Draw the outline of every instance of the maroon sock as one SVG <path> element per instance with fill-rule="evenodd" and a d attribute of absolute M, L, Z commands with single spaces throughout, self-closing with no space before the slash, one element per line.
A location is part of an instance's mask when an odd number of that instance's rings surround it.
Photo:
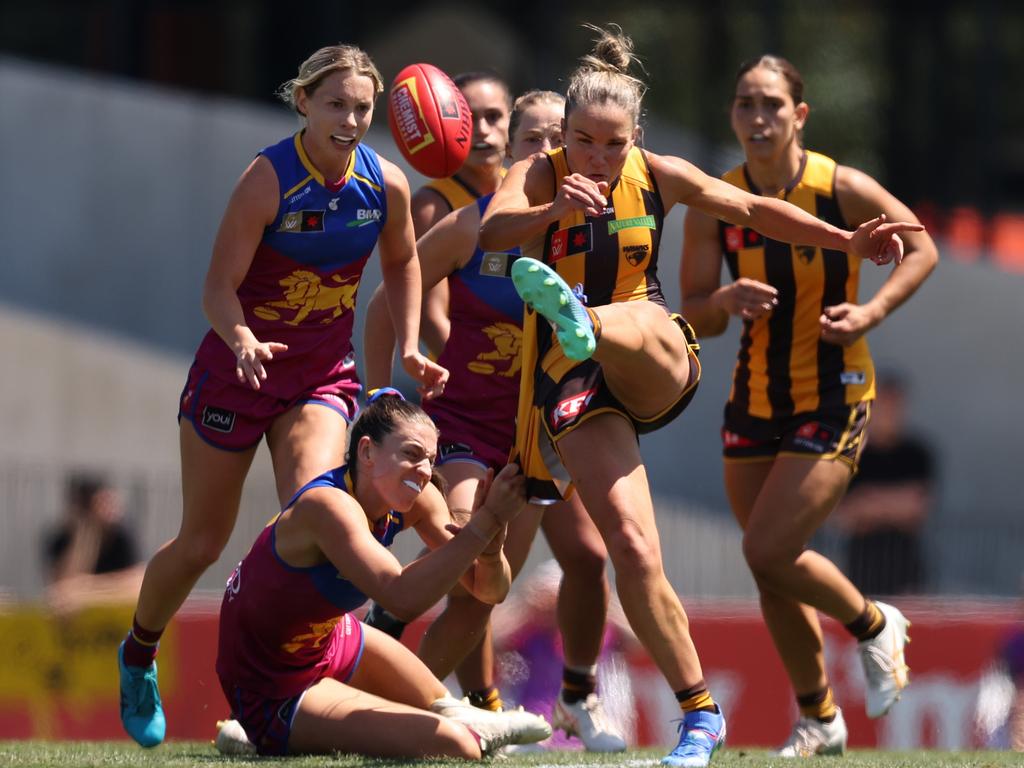
<path fill-rule="evenodd" d="M 127 636 L 124 647 L 124 660 L 126 665 L 146 668 L 153 662 L 157 654 L 159 641 L 163 633 L 163 629 L 155 631 L 146 629 L 140 626 L 137 620 L 133 616 L 133 624 L 131 632 Z"/>

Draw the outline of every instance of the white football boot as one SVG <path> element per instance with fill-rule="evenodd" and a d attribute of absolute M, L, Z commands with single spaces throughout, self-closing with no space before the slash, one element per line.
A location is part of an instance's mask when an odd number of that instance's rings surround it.
<path fill-rule="evenodd" d="M 434 701 L 430 708 L 434 713 L 450 718 L 465 725 L 480 737 L 482 755 L 487 756 L 493 755 L 502 747 L 509 744 L 521 745 L 533 743 L 549 738 L 553 732 L 544 717 L 527 712 L 521 708 L 493 712 L 472 706 L 466 698 L 460 700 L 449 696 Z"/>
<path fill-rule="evenodd" d="M 865 696 L 865 707 L 868 718 L 877 718 L 885 715 L 899 698 L 902 691 L 909 683 L 909 668 L 905 661 L 904 647 L 909 640 L 908 631 L 910 623 L 898 609 L 885 603 L 874 603 L 886 618 L 886 625 L 876 637 L 859 643 L 858 648 L 866 677 Z"/>
<path fill-rule="evenodd" d="M 818 755 L 844 755 L 846 748 L 848 732 L 841 710 L 837 706 L 835 719 L 827 724 L 814 718 L 800 717 L 794 726 L 789 738 L 781 749 L 776 753 L 779 757 L 790 758 L 812 757 Z"/>
<path fill-rule="evenodd" d="M 591 693 L 585 699 L 572 704 L 565 703 L 559 694 L 552 712 L 552 728 L 563 730 L 567 736 L 577 736 L 588 752 L 625 752 L 626 746 L 624 738 L 617 728 L 608 721 L 600 699 L 595 693 Z"/>
<path fill-rule="evenodd" d="M 231 719 L 217 722 L 218 732 L 214 745 L 220 754 L 230 756 L 253 756 L 257 754 L 256 746 L 248 739 L 245 731 L 237 720 Z"/>

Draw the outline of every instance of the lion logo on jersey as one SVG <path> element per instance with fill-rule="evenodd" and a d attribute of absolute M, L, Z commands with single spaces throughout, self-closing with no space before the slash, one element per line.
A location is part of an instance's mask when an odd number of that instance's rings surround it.
<path fill-rule="evenodd" d="M 319 320 L 323 324 L 329 324 L 342 315 L 345 311 L 354 309 L 356 292 L 358 287 L 358 277 L 345 280 L 333 274 L 330 279 L 338 285 L 326 285 L 316 273 L 306 270 L 296 270 L 278 283 L 285 289 L 284 300 L 273 301 L 258 307 L 253 310 L 257 317 L 266 320 L 278 320 L 282 317 L 278 309 L 294 310 L 296 315 L 285 323 L 295 326 L 303 323 L 312 312 L 330 311 L 330 316 Z"/>
<path fill-rule="evenodd" d="M 287 653 L 294 653 L 305 647 L 319 648 L 324 640 L 330 636 L 337 624 L 344 618 L 340 616 L 324 622 L 309 623 L 309 633 L 294 636 L 290 641 L 282 644 L 281 648 Z"/>
<path fill-rule="evenodd" d="M 494 374 L 496 370 L 495 365 L 486 361 L 510 361 L 509 367 L 498 375 L 505 377 L 511 377 L 517 375 L 521 368 L 521 357 L 522 331 L 517 325 L 506 322 L 499 322 L 482 329 L 495 346 L 494 350 L 478 354 L 476 360 L 469 362 L 467 366 L 471 372 L 486 375 Z"/>

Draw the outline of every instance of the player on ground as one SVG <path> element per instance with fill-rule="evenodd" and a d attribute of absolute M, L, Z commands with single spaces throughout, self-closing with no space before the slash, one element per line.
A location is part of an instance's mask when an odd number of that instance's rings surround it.
<path fill-rule="evenodd" d="M 894 232 L 920 225 L 872 223 L 853 233 L 828 225 L 787 203 L 755 196 L 704 174 L 680 158 L 656 155 L 636 147 L 643 83 L 627 73 L 632 60 L 631 43 L 618 29 L 595 29 L 601 37 L 571 78 L 567 94 L 565 148 L 513 165 L 483 219 L 480 242 L 487 251 L 520 246 L 524 254 L 513 267 L 512 278 L 530 310 L 525 316 L 523 336 L 523 374 L 517 425 L 517 451 L 528 480 L 528 496 L 557 496 L 573 483 L 603 537 L 616 570 L 618 595 L 631 626 L 673 689 L 683 711 L 679 743 L 663 761 L 670 766 L 705 766 L 725 739 L 725 719 L 708 691 L 681 603 L 665 577 L 649 487 L 636 438 L 673 420 L 692 398 L 700 373 L 693 334 L 684 320 L 667 312 L 656 275 L 659 237 L 665 213 L 678 201 L 785 239 L 816 244 L 886 261 L 896 255 Z"/>
<path fill-rule="evenodd" d="M 830 560 L 807 548 L 810 539 L 837 504 L 857 467 L 875 388 L 874 370 L 865 335 L 915 292 L 937 263 L 937 247 L 925 231 L 904 231 L 904 257 L 873 298 L 860 304 L 857 295 L 860 260 L 836 247 L 793 246 L 740 221 L 730 224 L 693 209 L 687 212 L 681 278 L 684 311 L 701 336 L 721 334 L 733 315 L 743 320 L 743 335 L 722 431 L 725 481 L 733 512 L 744 533 L 743 552 L 758 585 L 763 615 L 796 693 L 800 717 L 780 754 L 790 757 L 844 752 L 847 731 L 826 675 L 818 610 L 843 624 L 859 642 L 867 684 L 865 695 L 868 715 L 877 718 L 888 711 L 908 681 L 903 651 L 908 622 L 896 608 L 867 600 Z M 804 148 L 801 137 L 809 113 L 799 72 L 786 60 L 765 55 L 740 67 L 731 114 L 732 127 L 745 153 L 745 162 L 723 178 L 748 193 L 787 200 L 836 227 L 857 227 L 878 217 L 917 222 L 912 212 L 869 176 Z M 723 254 L 733 281 L 720 286 Z"/>
<path fill-rule="evenodd" d="M 270 449 L 279 499 L 283 505 L 303 483 L 342 463 L 347 425 L 356 414 L 359 387 L 351 341 L 356 292 L 365 262 L 379 245 L 384 282 L 394 316 L 403 368 L 421 384 L 424 397 L 441 392 L 447 373 L 417 351 L 420 291 L 407 181 L 401 171 L 361 143 L 372 119 L 375 98 L 382 89 L 381 78 L 367 54 L 350 45 L 321 48 L 301 65 L 298 76 L 282 86 L 281 97 L 303 117 L 304 129 L 261 152 L 242 175 L 230 199 L 216 239 L 204 288 L 203 305 L 213 327 L 200 345 L 181 398 L 179 414 L 184 515 L 178 535 L 159 550 L 147 566 L 131 631 L 119 651 L 122 723 L 130 735 L 144 747 L 160 744 L 166 732 L 154 661 L 160 636 L 203 572 L 217 560 L 235 525 L 243 482 L 259 442 L 265 436 Z"/>
<path fill-rule="evenodd" d="M 481 217 L 492 197 L 487 195 L 447 216 L 417 242 L 424 291 L 447 279 L 451 293 L 450 313 L 439 334 L 446 341 L 438 362 L 452 373 L 445 394 L 423 406 L 441 430 L 438 469 L 450 486 L 448 498 L 453 509 L 467 508 L 488 471 L 502 467 L 511 450 L 519 388 L 522 302 L 508 276 L 519 250 L 485 253 L 477 244 Z M 505 544 L 514 579 L 524 562 L 540 524 L 564 573 L 557 603 L 565 657 L 562 688 L 553 713 L 553 725 L 579 737 L 589 751 L 622 751 L 626 745 L 617 729 L 608 722 L 596 690 L 596 661 L 601 648 L 609 591 L 605 570 L 607 552 L 596 529 L 576 497 L 549 508 L 533 504 L 511 524 Z M 494 683 L 494 666 L 489 627 L 491 607 L 456 587 L 443 613 L 426 632 L 418 653 L 430 669 L 442 680 L 455 669 L 461 686 L 474 704 L 497 709 L 503 704 Z M 511 157 L 514 162 L 561 145 L 564 98 L 553 92 L 531 91 L 516 99 L 511 118 Z M 380 324 L 367 326 L 365 347 L 387 342 Z M 391 372 L 366 368 L 369 386 L 388 383 Z"/>
<path fill-rule="evenodd" d="M 510 742 L 523 743 L 548 737 L 551 731 L 543 719 L 521 711 L 499 714 L 482 711 L 451 697 L 440 681 L 401 643 L 353 618 L 349 612 L 372 596 L 398 616 L 415 617 L 460 581 L 470 593 L 489 603 L 504 599 L 510 584 L 509 568 L 501 550 L 504 527 L 524 507 L 523 480 L 515 466 L 508 466 L 482 488 L 461 530 L 453 538 L 450 513 L 441 492 L 430 482 L 437 445 L 437 429 L 423 411 L 391 391 L 380 390 L 354 425 L 346 463 L 304 484 L 260 536 L 229 579 L 222 604 L 217 672 L 233 713 L 260 755 L 346 752 L 381 757 L 419 758 L 437 756 L 477 759 Z M 433 551 L 403 568 L 387 549 L 396 533 L 413 527 Z"/>

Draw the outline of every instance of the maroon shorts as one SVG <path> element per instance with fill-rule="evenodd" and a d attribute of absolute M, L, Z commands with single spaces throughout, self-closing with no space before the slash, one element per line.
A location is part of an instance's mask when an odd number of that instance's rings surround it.
<path fill-rule="evenodd" d="M 288 755 L 288 744 L 293 721 L 305 692 L 285 698 L 271 698 L 248 690 L 241 686 L 230 683 L 222 678 L 221 685 L 231 707 L 232 717 L 240 723 L 260 755 Z M 334 656 L 329 666 L 310 686 L 327 676 L 343 682 L 348 681 L 357 668 L 363 652 L 364 640 L 362 624 L 349 614 L 345 614 L 335 628 Z"/>
<path fill-rule="evenodd" d="M 473 463 L 484 468 L 491 468 L 497 472 L 508 463 L 511 449 L 511 443 L 503 447 L 492 445 L 484 441 L 466 437 L 457 441 L 445 440 L 446 434 L 442 433 L 438 446 L 438 452 L 436 466 L 443 466 L 447 464 L 461 462 Z"/>
<path fill-rule="evenodd" d="M 795 455 L 808 458 L 843 461 L 856 471 L 861 451 L 865 443 L 865 430 L 870 414 L 870 401 L 863 401 L 850 406 L 806 412 L 779 419 L 763 419 L 736 412 L 727 403 L 722 431 L 723 455 L 726 460 L 739 461 L 760 461 L 773 459 L 778 455 Z"/>
<path fill-rule="evenodd" d="M 258 443 L 277 417 L 294 407 L 308 403 L 326 406 L 338 412 L 351 424 L 358 411 L 357 398 L 362 388 L 357 376 L 354 363 L 343 368 L 331 379 L 323 382 L 291 398 L 285 399 L 269 395 L 233 380 L 226 381 L 193 363 L 180 399 L 178 417 L 189 421 L 203 440 L 220 449 L 239 451 L 247 449 Z"/>

